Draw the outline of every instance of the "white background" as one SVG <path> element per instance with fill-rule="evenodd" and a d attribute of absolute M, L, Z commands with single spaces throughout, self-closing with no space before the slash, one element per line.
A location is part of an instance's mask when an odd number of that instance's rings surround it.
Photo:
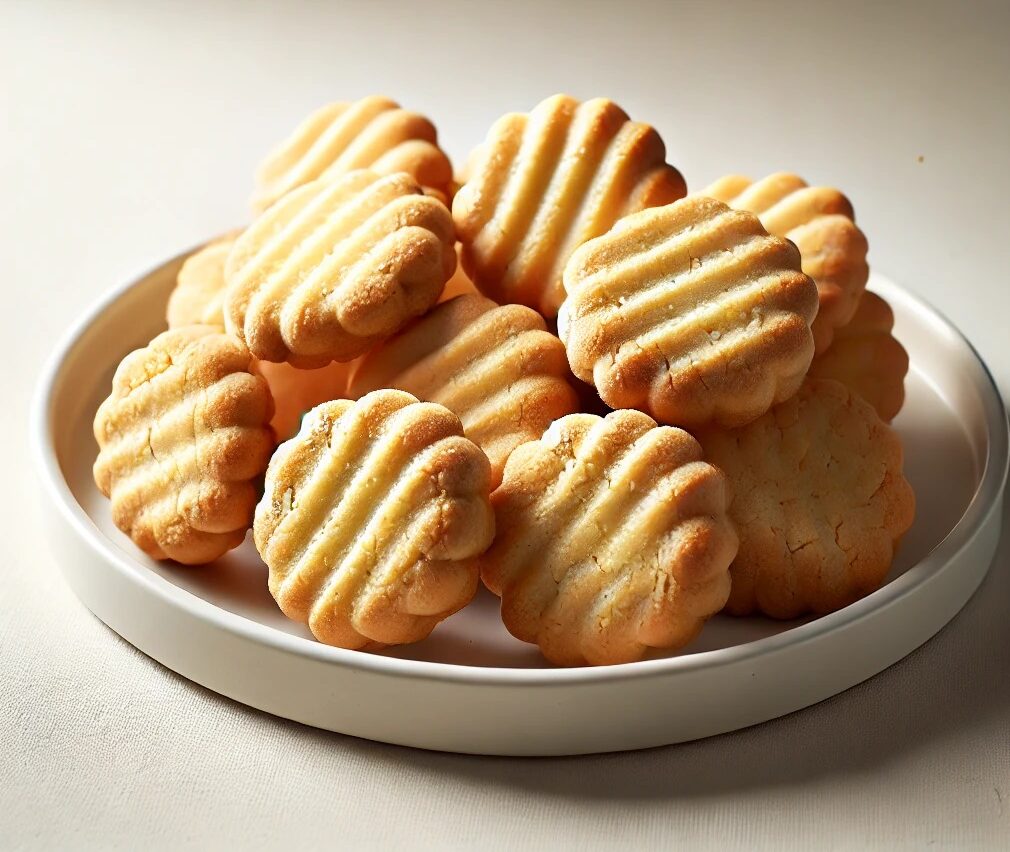
<path fill-rule="evenodd" d="M 142 656 L 89 615 L 65 587 L 39 533 L 36 487 L 27 460 L 26 412 L 40 364 L 58 335 L 104 290 L 178 250 L 243 221 L 255 162 L 307 112 L 326 101 L 383 92 L 435 118 L 448 152 L 459 160 L 501 112 L 527 109 L 554 91 L 614 97 L 635 118 L 656 124 L 692 188 L 731 170 L 756 176 L 783 168 L 844 189 L 853 200 L 876 267 L 936 303 L 974 340 L 1007 394 L 1010 380 L 1010 3 L 711 3 L 368 3 L 14 3 L 0 0 L 0 333 L 7 354 L 0 436 L 7 451 L 0 519 L 0 848 L 419 848 L 430 846 L 689 848 L 993 848 L 1010 845 L 1010 549 L 1005 540 L 989 578 L 958 619 L 925 647 L 870 682 L 792 717 L 717 739 L 635 754 L 544 761 L 464 758 L 379 745 L 300 727 L 244 708 L 189 683 Z"/>

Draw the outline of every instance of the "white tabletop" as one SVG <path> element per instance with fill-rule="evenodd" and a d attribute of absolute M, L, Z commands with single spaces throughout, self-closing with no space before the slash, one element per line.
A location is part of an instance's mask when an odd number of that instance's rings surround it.
<path fill-rule="evenodd" d="M 25 413 L 40 364 L 58 334 L 99 294 L 132 273 L 245 219 L 253 165 L 309 109 L 327 101 L 384 92 L 436 119 L 449 154 L 461 158 L 501 112 L 527 109 L 547 94 L 608 95 L 662 132 L 671 158 L 695 188 L 730 170 L 756 175 L 785 168 L 846 190 L 870 239 L 872 264 L 942 308 L 975 342 L 1007 394 L 1010 382 L 1010 5 L 813 3 L 512 2 L 489 5 L 441 2 L 382 4 L 116 3 L 4 3 L 0 16 L 0 281 L 9 365 L 3 381 L 8 409 L 0 424 L 13 475 L 0 497 L 0 848 L 420 848 L 431 846 L 689 848 L 1005 848 L 1010 839 L 1010 549 L 1005 538 L 988 580 L 958 618 L 934 640 L 875 679 L 807 711 L 736 734 L 648 752 L 574 759 L 503 760 L 424 753 L 312 730 L 247 709 L 187 682 L 140 654 L 93 618 L 65 587 L 40 532 L 35 483 L 27 458 Z"/>

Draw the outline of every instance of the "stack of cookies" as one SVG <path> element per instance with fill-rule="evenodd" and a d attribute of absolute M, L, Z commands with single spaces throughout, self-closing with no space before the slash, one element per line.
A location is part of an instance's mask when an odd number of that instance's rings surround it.
<path fill-rule="evenodd" d="M 902 473 L 902 443 L 888 424 L 901 408 L 908 357 L 892 335 L 893 315 L 885 301 L 867 290 L 867 243 L 844 194 L 782 173 L 756 181 L 731 174 L 691 194 L 657 133 L 609 101 L 554 96 L 527 113 L 502 116 L 456 177 L 429 120 L 379 96 L 326 106 L 309 116 L 266 160 L 257 174 L 251 225 L 213 240 L 184 263 L 167 309 L 168 330 L 123 360 L 95 420 L 97 485 L 110 499 L 114 521 L 149 556 L 193 565 L 211 562 L 242 542 L 250 528 L 279 608 L 323 642 L 349 649 L 372 649 L 421 640 L 441 621 L 470 602 L 481 582 L 499 597 L 507 630 L 559 665 L 615 664 L 686 645 L 719 612 L 787 619 L 837 610 L 880 587 L 914 515 L 914 496 Z"/>

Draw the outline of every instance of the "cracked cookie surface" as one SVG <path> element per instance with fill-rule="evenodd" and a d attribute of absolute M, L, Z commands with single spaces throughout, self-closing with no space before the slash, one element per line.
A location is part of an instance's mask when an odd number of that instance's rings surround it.
<path fill-rule="evenodd" d="M 726 472 L 734 496 L 730 510 L 741 544 L 731 569 L 732 589 L 726 609 L 734 615 L 761 613 L 777 618 L 793 618 L 809 612 L 820 614 L 834 611 L 876 590 L 883 583 L 901 538 L 914 521 L 915 495 L 902 473 L 902 446 L 896 433 L 881 420 L 871 406 L 838 382 L 810 378 L 793 398 L 779 405 L 753 423 L 737 430 L 707 429 L 698 433 L 707 459 Z"/>
<path fill-rule="evenodd" d="M 440 405 L 426 403 L 395 389 L 368 394 L 356 402 L 344 400 L 321 404 L 306 416 L 297 435 L 279 447 L 267 471 L 264 497 L 256 511 L 254 533 L 257 549 L 269 568 L 269 588 L 284 614 L 306 625 L 319 641 L 346 648 L 372 648 L 421 640 L 442 620 L 467 604 L 474 595 L 479 575 L 475 558 L 486 549 L 494 535 L 494 516 L 489 502 L 490 466 L 484 453 L 464 436 L 458 417 Z"/>
<path fill-rule="evenodd" d="M 681 173 L 665 162 L 665 147 L 657 132 L 647 124 L 632 121 L 614 102 L 601 98 L 580 102 L 562 94 L 541 101 L 531 112 L 506 114 L 493 125 L 485 141 L 472 154 L 465 171 L 466 180 L 454 198 L 452 209 L 462 247 L 463 264 L 478 290 L 501 304 L 518 303 L 531 307 L 552 320 L 564 297 L 562 274 L 566 262 L 578 245 L 610 228 L 622 215 L 681 199 L 687 191 Z"/>
<path fill-rule="evenodd" d="M 507 457 L 519 444 L 539 438 L 552 421 L 577 409 L 576 393 L 565 377 L 568 371 L 563 343 L 546 329 L 545 321 L 536 311 L 519 305 L 500 306 L 477 293 L 458 297 L 436 307 L 403 332 L 379 345 L 357 363 L 348 391 L 352 398 L 383 387 L 402 389 L 424 400 L 442 404 L 460 417 L 466 435 L 483 449 L 491 462 L 493 486 L 499 484 Z"/>
<path fill-rule="evenodd" d="M 904 380 L 909 368 L 909 357 L 903 346 L 893 335 L 894 316 L 890 305 L 876 293 L 865 291 L 855 314 L 849 323 L 836 331 L 831 346 L 824 352 L 814 357 L 809 373 L 811 377 L 837 380 L 851 389 L 874 407 L 883 421 L 890 422 L 899 413 L 904 401 Z"/>
<path fill-rule="evenodd" d="M 225 322 L 228 330 L 244 342 L 258 359 L 277 362 L 286 361 L 302 368 L 322 367 L 333 361 L 350 361 L 434 305 L 456 266 L 453 226 L 449 211 L 441 202 L 424 194 L 411 177 L 403 173 L 383 176 L 360 169 L 331 180 L 314 181 L 291 192 L 257 218 L 238 239 L 226 262 Z"/>
<path fill-rule="evenodd" d="M 434 190 L 443 203 L 451 199 L 452 167 L 447 156 L 438 146 L 437 131 L 430 120 L 419 114 L 403 109 L 394 101 L 382 96 L 369 96 L 354 102 L 331 103 L 316 110 L 297 126 L 290 136 L 275 148 L 258 168 L 252 206 L 256 212 L 261 212 L 293 189 L 317 179 L 331 179 L 360 168 L 368 168 L 379 174 L 407 173 L 421 186 Z"/>
<path fill-rule="evenodd" d="M 501 612 L 506 628 L 519 639 L 537 644 L 548 660 L 560 665 L 613 664 L 641 659 L 650 649 L 680 647 L 694 638 L 708 617 L 722 608 L 730 589 L 728 567 L 736 551 L 736 536 L 726 514 L 727 494 L 723 474 L 702 459 L 701 447 L 689 434 L 677 428 L 661 426 L 642 412 L 623 410 L 604 417 L 576 413 L 553 422 L 541 439 L 518 446 L 507 461 L 503 483 L 492 495 L 498 529 L 494 543 L 481 560 L 483 581 L 502 599 Z"/>
<path fill-rule="evenodd" d="M 783 172 L 770 175 L 756 182 L 739 175 L 727 175 L 696 194 L 715 198 L 734 208 L 755 213 L 769 233 L 790 239 L 800 250 L 803 271 L 813 279 L 818 288 L 819 311 L 812 325 L 816 353 L 824 352 L 831 343 L 835 330 L 847 324 L 855 313 L 868 278 L 869 270 L 866 258 L 868 247 L 866 237 L 855 223 L 851 202 L 838 190 L 831 187 L 811 187 L 797 175 Z"/>
<path fill-rule="evenodd" d="M 99 406 L 93 428 L 100 450 L 94 466 L 95 481 L 102 493 L 111 499 L 113 522 L 150 556 L 190 564 L 208 563 L 243 542 L 257 497 L 256 481 L 265 469 L 275 441 L 268 423 L 272 414 L 272 401 L 264 379 L 249 372 L 251 358 L 244 346 L 211 326 L 189 326 L 163 332 L 147 346 L 126 356 L 115 373 L 111 395 Z"/>
<path fill-rule="evenodd" d="M 613 408 L 639 408 L 662 422 L 692 428 L 711 422 L 737 426 L 757 417 L 796 391 L 814 355 L 810 324 L 817 310 L 817 290 L 810 278 L 800 271 L 799 251 L 787 240 L 767 234 L 756 217 L 709 198 L 694 196 L 664 207 L 645 210 L 622 219 L 608 233 L 583 245 L 570 259 L 564 275 L 568 296 L 559 316 L 558 329 L 575 376 L 595 386 L 603 402 Z"/>

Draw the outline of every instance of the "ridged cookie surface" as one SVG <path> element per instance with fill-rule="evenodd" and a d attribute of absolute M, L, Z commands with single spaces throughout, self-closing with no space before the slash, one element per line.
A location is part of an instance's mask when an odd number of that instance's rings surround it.
<path fill-rule="evenodd" d="M 798 175 L 787 173 L 776 173 L 756 182 L 739 175 L 726 176 L 696 194 L 716 198 L 734 208 L 755 213 L 769 233 L 790 239 L 800 249 L 803 271 L 813 278 L 818 287 L 820 307 L 812 327 L 816 352 L 823 352 L 830 344 L 835 330 L 849 322 L 855 312 L 869 275 L 869 269 L 866 258 L 868 247 L 865 236 L 855 224 L 852 204 L 838 189 L 827 187 L 811 187 Z"/>
<path fill-rule="evenodd" d="M 99 407 L 93 426 L 100 450 L 94 466 L 95 481 L 102 493 L 110 497 L 114 524 L 153 558 L 196 564 L 209 562 L 243 542 L 258 494 L 255 482 L 265 469 L 274 445 L 273 432 L 267 425 L 272 415 L 272 401 L 263 378 L 250 374 L 250 353 L 238 342 L 209 326 L 189 326 L 162 333 L 147 346 L 126 356 L 115 373 L 111 395 Z"/>
<path fill-rule="evenodd" d="M 484 450 L 491 462 L 493 486 L 498 484 L 509 453 L 519 444 L 539 438 L 554 419 L 578 410 L 575 392 L 565 377 L 568 373 L 564 347 L 558 338 L 546 330 L 544 319 L 531 309 L 518 305 L 499 306 L 479 294 L 462 295 L 438 306 L 406 330 L 373 349 L 356 366 L 348 392 L 354 397 L 385 387 L 402 389 L 424 400 L 439 403 L 459 416 L 466 435 Z"/>
<path fill-rule="evenodd" d="M 254 530 L 256 546 L 269 568 L 269 588 L 284 614 L 307 625 L 321 642 L 348 648 L 369 648 L 421 640 L 443 619 L 468 603 L 476 591 L 478 572 L 475 559 L 492 541 L 495 523 L 489 502 L 490 468 L 484 452 L 464 437 L 459 419 L 442 406 L 421 402 L 401 391 L 386 390 L 372 393 L 355 402 L 345 400 L 321 404 L 306 416 L 298 435 L 278 448 L 267 472 L 264 498 L 257 508 Z"/>
<path fill-rule="evenodd" d="M 318 109 L 306 118 L 262 163 L 256 173 L 256 191 L 252 200 L 254 209 L 260 212 L 293 189 L 320 178 L 334 178 L 360 168 L 368 168 L 379 174 L 407 173 L 419 184 L 437 191 L 444 202 L 451 198 L 452 168 L 446 155 L 438 146 L 436 128 L 425 116 L 400 108 L 396 102 L 382 96 L 370 96 L 357 101 L 332 103 Z"/>
<path fill-rule="evenodd" d="M 456 265 L 452 220 L 444 204 L 424 194 L 414 180 L 404 173 L 383 176 L 362 169 L 331 180 L 317 181 L 294 190 L 260 216 L 237 240 L 224 267 L 227 283 L 225 317 L 227 329 L 245 342 L 256 357 L 268 361 L 287 361 L 304 368 L 322 367 L 332 361 L 351 361 L 377 341 L 392 334 L 435 303 Z"/>
<path fill-rule="evenodd" d="M 881 296 L 866 290 L 862 296 L 856 313 L 846 325 L 836 330 L 831 346 L 813 359 L 809 373 L 811 377 L 837 380 L 848 387 L 873 406 L 883 421 L 890 422 L 899 413 L 904 401 L 904 380 L 909 368 L 909 355 L 892 333 L 894 317 L 891 307 Z"/>
<path fill-rule="evenodd" d="M 871 406 L 836 381 L 807 380 L 797 395 L 747 426 L 736 430 L 706 429 L 698 434 L 707 459 L 727 473 L 734 497 L 730 512 L 740 538 L 739 552 L 731 567 L 732 589 L 726 610 L 738 616 L 758 612 L 777 618 L 793 618 L 806 613 L 832 612 L 879 588 L 889 570 L 899 541 L 914 520 L 915 495 L 902 473 L 902 448 L 897 434 L 881 421 Z"/>
<path fill-rule="evenodd" d="M 648 207 L 665 204 L 683 197 L 687 189 L 679 172 L 665 162 L 665 146 L 652 126 L 632 121 L 614 102 L 600 98 L 581 103 L 570 97 L 559 95 L 544 100 L 529 114 L 507 114 L 497 121 L 467 166 L 466 180 L 453 201 L 453 214 L 463 247 L 463 263 L 478 289 L 499 303 L 520 303 L 539 310 L 546 318 L 554 318 L 564 297 L 562 274 L 566 262 L 578 245 L 610 228 L 621 216 Z"/>
<path fill-rule="evenodd" d="M 170 296 L 166 312 L 169 328 L 197 324 L 224 327 L 223 303 L 225 286 L 224 269 L 226 260 L 235 240 L 235 236 L 229 236 L 209 243 L 186 259 L 179 271 L 176 286 Z"/>
<path fill-rule="evenodd" d="M 726 517 L 727 494 L 722 473 L 702 460 L 699 443 L 680 429 L 659 426 L 644 413 L 624 410 L 602 417 L 576 413 L 554 422 L 541 439 L 518 447 L 509 458 L 502 485 L 492 494 L 497 526 L 496 541 L 481 560 L 484 584 L 502 597 L 502 617 L 508 630 L 519 639 L 537 644 L 548 659 L 560 665 L 611 664 L 639 660 L 652 648 L 676 648 L 688 643 L 699 631 L 707 618 L 723 607 L 729 590 L 728 567 L 736 551 L 736 536 Z"/>
<path fill-rule="evenodd" d="M 568 295 L 557 324 L 575 376 L 594 385 L 603 401 L 612 408 L 639 408 L 662 422 L 691 428 L 712 421 L 735 426 L 754 419 L 796 391 L 814 355 L 810 324 L 817 310 L 817 290 L 810 278 L 800 271 L 799 253 L 788 240 L 768 235 L 754 215 L 730 208 L 710 198 L 691 197 L 664 207 L 642 211 L 621 220 L 610 232 L 585 244 L 572 257 L 563 274 Z"/>

